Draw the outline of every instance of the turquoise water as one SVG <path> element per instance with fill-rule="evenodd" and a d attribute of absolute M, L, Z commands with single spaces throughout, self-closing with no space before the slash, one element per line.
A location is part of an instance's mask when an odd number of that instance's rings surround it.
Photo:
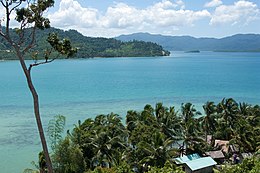
<path fill-rule="evenodd" d="M 46 128 L 48 122 L 54 115 L 61 114 L 66 116 L 67 120 L 67 128 L 71 128 L 79 119 L 83 120 L 89 117 L 93 117 L 98 114 L 114 112 L 119 114 L 124 118 L 126 111 L 131 109 L 140 110 L 148 103 L 153 105 L 157 102 L 163 102 L 166 106 L 173 105 L 179 109 L 182 102 L 192 102 L 201 110 L 199 106 L 209 100 L 218 102 L 225 97 L 232 97 L 239 101 L 244 101 L 253 104 L 260 104 L 260 53 L 226 53 L 214 52 L 190 53 L 174 52 L 170 57 L 118 58 L 114 58 L 100 59 L 100 58 L 76 60 L 59 60 L 47 65 L 43 65 L 33 69 L 33 78 L 40 97 L 41 109 L 44 125 Z M 32 107 L 32 100 L 20 67 L 18 61 L 8 61 L 4 62 L 0 62 L 0 173 L 20 173 L 24 168 L 31 167 L 30 161 L 37 161 L 37 155 L 41 148 L 39 142 Z"/>

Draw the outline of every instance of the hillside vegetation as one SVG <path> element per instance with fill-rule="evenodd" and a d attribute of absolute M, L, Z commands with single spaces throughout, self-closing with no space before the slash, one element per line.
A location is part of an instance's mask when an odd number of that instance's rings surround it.
<path fill-rule="evenodd" d="M 129 57 L 162 56 L 167 56 L 170 54 L 169 51 L 165 50 L 159 45 L 155 43 L 142 41 L 131 41 L 125 42 L 121 41 L 111 38 L 98 38 L 88 37 L 84 36 L 75 30 L 64 31 L 59 29 L 51 28 L 44 30 L 39 30 L 36 36 L 36 40 L 37 45 L 36 46 L 31 53 L 28 54 L 26 58 L 31 59 L 31 54 L 35 52 L 41 53 L 42 50 L 47 50 L 51 49 L 46 40 L 49 34 L 54 32 L 58 34 L 60 38 L 66 38 L 70 39 L 71 43 L 78 49 L 78 52 L 76 58 L 104 57 Z M 16 59 L 16 56 L 12 52 L 9 45 L 0 37 L 0 59 Z M 14 28 L 11 33 L 14 36 L 18 37 Z"/>
<path fill-rule="evenodd" d="M 147 33 L 135 33 L 137 34 L 126 35 L 122 35 L 116 38 L 122 41 L 138 40 L 155 42 L 156 43 L 162 45 L 165 49 L 173 51 L 189 51 L 193 50 L 208 51 L 244 51 L 249 52 L 247 51 L 253 52 L 260 51 L 260 35 L 258 34 L 239 34 L 228 37 L 220 38 L 222 39 L 210 38 L 197 38 L 189 36 L 172 36 L 154 35 Z"/>
<path fill-rule="evenodd" d="M 255 153 L 255 157 L 260 150 L 260 109 L 259 105 L 252 105 L 245 103 L 239 103 L 231 98 L 227 98 L 216 104 L 210 101 L 206 102 L 202 107 L 203 112 L 199 112 L 192 103 L 183 103 L 179 112 L 173 106 L 167 107 L 161 103 L 157 103 L 154 108 L 150 105 L 146 105 L 142 111 L 129 110 L 125 117 L 125 123 L 122 119 L 123 116 L 112 113 L 106 115 L 102 114 L 93 118 L 89 118 L 82 122 L 78 121 L 74 126 L 73 130 L 67 132 L 67 134 L 63 139 L 61 133 L 64 129 L 65 117 L 59 115 L 49 122 L 48 133 L 50 138 L 53 155 L 52 156 L 54 167 L 56 173 L 134 173 L 168 173 L 172 172 L 179 173 L 185 173 L 175 163 L 173 158 L 178 157 L 184 154 L 189 154 L 198 153 L 201 157 L 206 152 L 220 150 L 222 146 L 215 145 L 215 139 L 229 141 L 229 145 L 236 146 L 238 153 Z M 229 152 L 225 154 L 225 160 L 221 172 L 228 173 L 258 173 L 260 163 L 257 157 L 246 160 L 240 165 L 233 165 L 231 158 L 233 154 Z M 206 140 L 208 135 L 212 135 L 211 141 Z M 246 170 L 256 170 L 251 172 Z"/>

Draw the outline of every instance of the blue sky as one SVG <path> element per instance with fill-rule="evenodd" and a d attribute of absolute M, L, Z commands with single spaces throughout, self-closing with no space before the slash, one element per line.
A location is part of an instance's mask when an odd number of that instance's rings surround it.
<path fill-rule="evenodd" d="M 47 14 L 51 21 L 51 25 L 63 29 L 75 29 L 87 36 L 112 37 L 124 34 L 129 34 L 139 32 L 148 32 L 153 34 L 172 35 L 189 35 L 197 37 L 215 37 L 219 38 L 240 33 L 256 33 L 260 34 L 260 0 L 56 0 L 54 8 L 50 9 Z"/>

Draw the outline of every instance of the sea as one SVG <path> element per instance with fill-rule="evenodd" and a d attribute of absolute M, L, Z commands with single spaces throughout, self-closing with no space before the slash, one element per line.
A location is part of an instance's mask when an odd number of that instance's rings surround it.
<path fill-rule="evenodd" d="M 244 52 L 203 52 L 197 53 L 171 52 L 171 56 L 161 57 L 134 57 L 112 58 L 71 59 L 57 60 L 49 64 L 38 66 L 32 69 L 32 77 L 40 99 L 40 110 L 44 127 L 46 131 L 50 119 L 57 115 L 64 115 L 66 118 L 66 130 L 72 130 L 74 125 L 78 123 L 79 120 L 83 121 L 88 118 L 93 118 L 97 115 L 101 114 L 118 113 L 125 121 L 125 116 L 128 110 L 134 110 L 141 111 L 146 104 L 151 104 L 153 107 L 156 103 L 161 102 L 166 106 L 173 106 L 180 111 L 181 104 L 189 102 L 193 103 L 196 109 L 202 111 L 202 105 L 208 101 L 213 101 L 218 104 L 223 98 L 233 98 L 238 102 L 245 102 L 253 105 L 260 104 L 260 53 Z M 27 168 L 35 168 L 31 163 L 33 161 L 37 162 L 38 154 L 41 148 L 32 106 L 32 98 L 28 89 L 25 78 L 18 61 L 0 61 L 0 173 L 20 173 Z M 27 64 L 33 63 L 27 60 Z"/>

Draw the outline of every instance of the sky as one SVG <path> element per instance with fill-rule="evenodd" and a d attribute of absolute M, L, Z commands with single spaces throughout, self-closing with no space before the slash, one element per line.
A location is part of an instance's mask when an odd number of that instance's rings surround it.
<path fill-rule="evenodd" d="M 46 15 L 49 17 L 52 26 L 66 30 L 71 29 L 75 29 L 87 36 L 104 37 L 114 37 L 124 34 L 128 34 L 140 32 L 146 32 L 154 34 L 171 35 L 188 35 L 196 37 L 211 37 L 220 38 L 240 33 L 255 33 L 260 34 L 260 0 L 56 0 L 53 8 L 48 11 Z"/>

